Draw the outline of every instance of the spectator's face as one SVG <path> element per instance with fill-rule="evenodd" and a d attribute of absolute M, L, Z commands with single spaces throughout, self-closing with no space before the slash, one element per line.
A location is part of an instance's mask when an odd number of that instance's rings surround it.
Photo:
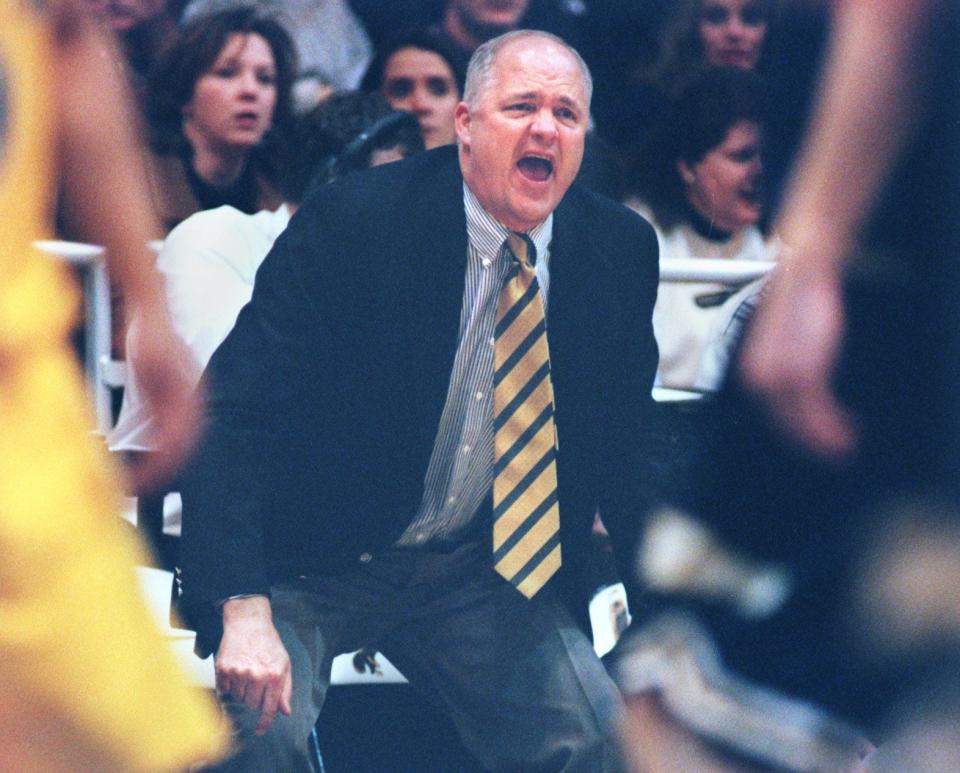
<path fill-rule="evenodd" d="M 529 0 L 450 0 L 465 26 L 469 29 L 477 29 L 488 30 L 491 37 L 502 32 L 517 28 L 529 4 Z"/>
<path fill-rule="evenodd" d="M 473 106 L 461 101 L 457 108 L 457 132 L 460 143 L 460 161 L 466 182 L 486 210 L 503 225 L 515 231 L 526 231 L 542 222 L 555 208 L 576 176 L 582 158 L 589 108 L 583 74 L 572 54 L 555 42 L 543 38 L 525 37 L 509 43 L 499 52 L 486 83 L 482 84 Z"/>
<path fill-rule="evenodd" d="M 104 17 L 111 28 L 118 32 L 126 32 L 137 25 L 158 15 L 165 9 L 166 0 L 91 0 L 91 5 L 96 13 Z"/>
<path fill-rule="evenodd" d="M 678 170 L 683 180 L 688 201 L 698 213 L 724 231 L 735 232 L 758 221 L 762 212 L 762 193 L 761 130 L 758 124 L 750 121 L 740 121 L 733 125 L 722 142 L 707 153 L 702 160 L 692 165 L 682 161 L 678 162 Z"/>
<path fill-rule="evenodd" d="M 274 56 L 269 45 L 261 35 L 236 33 L 230 36 L 214 64 L 197 80 L 191 100 L 184 106 L 185 132 L 192 145 L 198 140 L 215 150 L 229 151 L 252 148 L 260 142 L 270 127 L 276 102 L 276 76 Z"/>
<path fill-rule="evenodd" d="M 393 108 L 414 113 L 418 118 L 426 149 L 453 143 L 455 139 L 454 113 L 460 97 L 452 69 L 445 59 L 433 52 L 415 48 L 401 48 L 389 58 L 384 72 L 383 93 Z"/>
<path fill-rule="evenodd" d="M 767 23 L 763 7 L 755 0 L 703 0 L 700 13 L 699 32 L 705 63 L 712 66 L 725 66 L 748 70 L 753 69 L 759 60 L 767 30 Z"/>

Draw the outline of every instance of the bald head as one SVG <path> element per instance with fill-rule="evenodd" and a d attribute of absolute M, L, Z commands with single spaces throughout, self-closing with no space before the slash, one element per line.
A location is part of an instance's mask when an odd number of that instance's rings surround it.
<path fill-rule="evenodd" d="M 567 51 L 578 65 L 581 74 L 588 107 L 592 96 L 593 83 L 589 68 L 576 50 L 560 38 L 548 32 L 533 30 L 514 30 L 487 41 L 477 48 L 470 60 L 467 71 L 463 99 L 471 107 L 477 106 L 479 94 L 490 87 L 495 63 L 502 53 L 511 46 L 523 42 L 534 42 L 538 40 L 553 44 Z"/>

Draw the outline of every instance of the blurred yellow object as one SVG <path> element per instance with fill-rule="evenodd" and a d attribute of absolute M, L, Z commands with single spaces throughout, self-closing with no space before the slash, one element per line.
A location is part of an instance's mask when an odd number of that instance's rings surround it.
<path fill-rule="evenodd" d="M 75 363 L 64 342 L 77 305 L 76 292 L 59 266 L 30 248 L 30 241 L 48 234 L 57 112 L 51 89 L 52 14 L 58 2 L 37 3 L 0 0 L 0 686 L 0 767 L 6 770 L 174 771 L 222 755 L 227 735 L 212 697 L 190 686 L 164 643 L 142 600 L 132 566 L 143 559 L 142 549 L 117 516 L 119 486 L 89 431 L 93 425 Z"/>

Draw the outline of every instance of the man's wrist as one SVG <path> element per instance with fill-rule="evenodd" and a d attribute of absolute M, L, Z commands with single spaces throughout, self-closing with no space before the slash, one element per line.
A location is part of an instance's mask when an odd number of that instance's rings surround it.
<path fill-rule="evenodd" d="M 224 620 L 235 619 L 240 617 L 261 616 L 271 617 L 269 596 L 262 594 L 238 594 L 222 600 L 217 605 Z"/>

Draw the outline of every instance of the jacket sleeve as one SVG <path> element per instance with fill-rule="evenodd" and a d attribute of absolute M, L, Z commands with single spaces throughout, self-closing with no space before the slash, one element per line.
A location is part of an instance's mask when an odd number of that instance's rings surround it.
<path fill-rule="evenodd" d="M 279 238 L 258 271 L 252 300 L 241 312 L 232 331 L 215 352 L 204 375 L 206 423 L 198 449 L 185 474 L 181 487 L 184 505 L 181 557 L 183 600 L 186 607 L 217 602 L 234 595 L 270 593 L 263 524 L 270 513 L 273 484 L 283 465 L 282 455 L 288 439 L 295 437 L 299 407 L 308 404 L 307 396 L 319 389 L 323 373 L 319 364 L 329 360 L 324 351 L 337 334 L 324 326 L 317 309 L 325 302 L 316 295 L 318 268 L 335 261 L 322 247 L 322 224 L 317 207 L 304 206 Z"/>
<path fill-rule="evenodd" d="M 651 394 L 658 362 L 658 351 L 652 325 L 652 316 L 659 278 L 657 239 L 652 227 L 637 216 L 633 221 L 629 237 L 619 250 L 624 254 L 617 277 L 617 286 L 612 294 L 619 306 L 613 375 L 609 383 L 611 391 L 606 400 L 605 443 L 601 463 L 600 514 L 610 534 L 624 581 L 629 584 L 635 580 L 633 568 L 635 552 L 655 485 L 658 435 L 656 407 Z"/>

